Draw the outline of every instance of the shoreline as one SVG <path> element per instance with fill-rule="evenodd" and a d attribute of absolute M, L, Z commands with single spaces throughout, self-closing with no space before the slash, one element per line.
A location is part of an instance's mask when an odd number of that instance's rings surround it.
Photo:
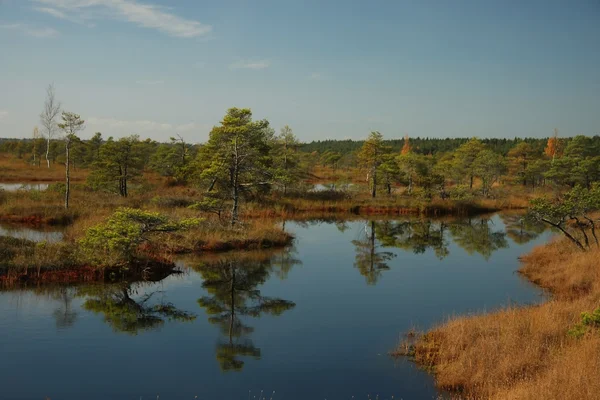
<path fill-rule="evenodd" d="M 8 266 L 0 269 L 0 285 L 28 282 L 32 284 L 55 283 L 68 284 L 82 282 L 105 281 L 107 276 L 113 274 L 124 276 L 140 276 L 160 274 L 174 271 L 176 267 L 173 261 L 178 255 L 192 255 L 199 256 L 225 254 L 237 252 L 250 253 L 259 250 L 275 250 L 284 249 L 292 244 L 295 238 L 292 234 L 282 231 L 275 237 L 251 237 L 226 241 L 197 241 L 193 247 L 188 247 L 166 243 L 156 244 L 146 244 L 141 253 L 141 258 L 134 260 L 133 264 L 111 266 L 107 265 L 92 266 L 88 264 L 71 264 L 59 265 L 51 264 L 35 266 L 35 253 L 29 255 L 30 260 L 21 261 L 22 265 Z M 35 243 L 22 239 L 11 239 L 9 243 L 15 246 L 28 246 L 34 248 L 38 247 Z M 71 247 L 63 255 L 68 258 L 67 254 L 76 254 L 77 248 Z M 63 251 L 59 246 L 56 251 Z M 7 256 L 11 253 L 9 248 Z"/>
<path fill-rule="evenodd" d="M 396 356 L 409 356 L 416 364 L 432 373 L 438 388 L 451 392 L 459 398 L 472 399 L 560 399 L 564 398 L 593 399 L 597 395 L 600 385 L 596 378 L 600 367 L 600 336 L 594 327 L 583 327 L 581 337 L 573 337 L 573 328 L 581 325 L 581 313 L 593 311 L 600 303 L 600 274 L 597 261 L 600 256 L 600 249 L 594 248 L 582 253 L 561 237 L 539 246 L 520 258 L 521 266 L 518 272 L 527 279 L 550 293 L 550 299 L 538 305 L 522 306 L 510 306 L 495 312 L 451 317 L 426 332 L 409 332 L 391 355 Z"/>
<path fill-rule="evenodd" d="M 282 210 L 270 208 L 262 208 L 244 212 L 241 217 L 250 221 L 259 219 L 286 220 L 299 220 L 329 218 L 335 218 L 339 219 L 360 217 L 383 216 L 459 217 L 469 217 L 495 213 L 499 212 L 522 211 L 527 208 L 518 206 L 489 206 L 477 204 L 464 204 L 456 202 L 449 202 L 442 205 L 427 205 L 423 207 L 400 205 L 387 205 L 383 206 L 371 205 L 354 205 L 320 204 L 310 208 Z M 72 224 L 79 217 L 77 208 L 66 210 L 59 208 L 52 208 L 47 211 L 53 215 L 42 215 L 40 211 L 29 214 L 0 214 L 0 222 L 4 222 L 38 227 L 47 226 L 61 226 L 66 227 Z"/>

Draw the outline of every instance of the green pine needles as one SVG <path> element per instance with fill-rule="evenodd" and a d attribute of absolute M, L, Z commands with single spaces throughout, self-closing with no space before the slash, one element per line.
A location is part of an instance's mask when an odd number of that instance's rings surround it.
<path fill-rule="evenodd" d="M 140 256 L 139 249 L 141 244 L 161 235 L 188 229 L 197 226 L 201 220 L 197 218 L 184 219 L 177 221 L 172 221 L 168 217 L 157 212 L 152 212 L 131 208 L 118 208 L 107 221 L 88 229 L 84 237 L 79 241 L 80 249 L 85 259 L 95 265 L 121 265 L 129 263 Z"/>

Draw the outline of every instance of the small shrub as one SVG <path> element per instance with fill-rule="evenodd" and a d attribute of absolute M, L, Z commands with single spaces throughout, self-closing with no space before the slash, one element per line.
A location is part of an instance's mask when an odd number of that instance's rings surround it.
<path fill-rule="evenodd" d="M 66 189 L 66 184 L 61 182 L 59 182 L 55 183 L 49 184 L 46 190 L 50 192 L 59 193 L 64 193 Z"/>
<path fill-rule="evenodd" d="M 27 196 L 30 200 L 38 202 L 42 200 L 42 192 L 41 192 L 37 190 L 30 190 L 28 191 L 27 192 Z"/>
<path fill-rule="evenodd" d="M 197 210 L 204 212 L 213 213 L 217 215 L 220 219 L 223 212 L 225 208 L 225 203 L 222 198 L 206 196 L 200 201 L 196 202 L 188 206 L 190 209 Z"/>
<path fill-rule="evenodd" d="M 197 218 L 185 219 L 176 222 L 170 221 L 168 217 L 156 212 L 150 212 L 138 209 L 128 208 L 120 208 L 103 223 L 88 229 L 83 239 L 79 241 L 80 249 L 84 258 L 92 264 L 105 266 L 110 265 L 123 265 L 139 256 L 138 249 L 142 243 L 150 240 L 152 236 L 185 230 L 198 225 L 201 221 Z"/>
<path fill-rule="evenodd" d="M 425 189 L 420 187 L 416 187 L 412 189 L 411 197 L 420 200 L 430 199 L 431 197 L 430 193 Z"/>
<path fill-rule="evenodd" d="M 450 199 L 452 200 L 459 201 L 468 201 L 473 200 L 474 196 L 472 192 L 467 185 L 456 185 L 449 190 Z"/>
<path fill-rule="evenodd" d="M 145 180 L 143 180 L 137 184 L 134 184 L 130 185 L 130 191 L 131 193 L 142 194 L 150 193 L 156 189 L 156 185 L 149 182 Z"/>
<path fill-rule="evenodd" d="M 0 236 L 0 269 L 6 268 L 10 268 L 14 266 L 14 259 L 20 254 L 24 254 L 29 255 L 33 253 L 35 243 L 25 239 L 22 239 L 5 236 Z"/>
<path fill-rule="evenodd" d="M 581 322 L 571 329 L 568 333 L 571 337 L 579 338 L 589 331 L 589 328 L 596 328 L 600 327 L 600 308 L 596 308 L 592 313 L 586 312 L 581 313 Z"/>
<path fill-rule="evenodd" d="M 193 203 L 189 198 L 181 197 L 162 197 L 157 196 L 150 201 L 155 205 L 159 207 L 166 208 L 190 207 Z"/>

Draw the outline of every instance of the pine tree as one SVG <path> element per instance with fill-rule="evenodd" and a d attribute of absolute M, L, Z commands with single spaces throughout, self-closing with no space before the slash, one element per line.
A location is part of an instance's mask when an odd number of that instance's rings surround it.
<path fill-rule="evenodd" d="M 199 156 L 199 166 L 202 171 L 200 175 L 201 179 L 210 182 L 208 188 L 209 192 L 215 189 L 225 195 L 232 201 L 231 218 L 231 227 L 238 223 L 240 199 L 244 193 L 253 189 L 270 185 L 272 178 L 271 168 L 272 160 L 270 152 L 273 134 L 267 120 L 253 121 L 251 109 L 230 108 L 224 117 L 220 126 L 216 126 L 211 130 L 208 142 L 203 147 Z"/>
<path fill-rule="evenodd" d="M 300 144 L 290 127 L 286 125 L 281 130 L 279 135 L 275 137 L 273 149 L 274 177 L 275 181 L 283 188 L 283 193 L 286 194 L 288 187 L 299 181 L 300 177 L 300 162 L 298 152 L 298 148 Z"/>
<path fill-rule="evenodd" d="M 384 160 L 384 156 L 390 152 L 389 147 L 383 144 L 383 135 L 376 131 L 370 133 L 368 140 L 367 138 L 358 154 L 359 163 L 367 172 L 367 181 L 370 182 L 371 188 L 371 194 L 374 199 L 376 196 L 378 181 L 378 171 Z"/>
<path fill-rule="evenodd" d="M 57 126 L 65 132 L 65 166 L 66 176 L 65 199 L 65 208 L 69 208 L 70 190 L 70 166 L 71 156 L 70 152 L 72 144 L 79 139 L 76 134 L 84 129 L 84 122 L 79 115 L 69 112 L 62 112 L 62 119 L 64 121 Z"/>
<path fill-rule="evenodd" d="M 111 137 L 100 147 L 99 157 L 92 166 L 92 170 L 88 178 L 88 183 L 93 188 L 97 190 L 101 189 L 118 194 L 123 197 L 127 197 L 129 192 L 129 183 L 141 175 L 144 165 L 143 151 L 142 146 L 137 135 L 133 135 L 128 137 L 122 138 L 116 141 Z"/>

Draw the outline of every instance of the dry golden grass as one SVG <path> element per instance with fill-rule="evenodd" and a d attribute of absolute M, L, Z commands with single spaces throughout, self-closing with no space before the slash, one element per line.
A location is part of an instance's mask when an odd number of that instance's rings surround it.
<path fill-rule="evenodd" d="M 548 367 L 538 379 L 522 382 L 509 390 L 494 396 L 495 400 L 508 400 L 571 399 L 597 399 L 599 395 L 599 386 L 598 382 L 600 367 L 600 336 L 590 336 L 567 347 L 562 351 L 555 354 Z"/>
<path fill-rule="evenodd" d="M 476 199 L 468 201 L 460 201 L 436 199 L 426 200 L 398 194 L 382 194 L 374 199 L 365 191 L 347 193 L 331 191 L 313 192 L 285 197 L 275 194 L 257 202 L 245 203 L 242 212 L 244 218 L 275 218 L 302 219 L 328 215 L 342 216 L 346 218 L 351 215 L 403 215 L 410 214 L 432 216 L 455 215 L 470 215 L 493 212 L 504 209 L 523 208 L 523 202 L 512 203 L 506 199 L 498 200 L 484 200 Z"/>
<path fill-rule="evenodd" d="M 23 160 L 7 154 L 0 154 L 0 182 L 22 182 L 26 183 L 33 182 L 60 182 L 65 180 L 65 169 L 64 164 L 52 163 L 49 169 L 43 159 L 39 167 L 31 164 Z M 71 169 L 71 181 L 83 181 L 86 179 L 88 172 L 86 169 Z"/>
<path fill-rule="evenodd" d="M 595 248 L 584 254 L 563 239 L 537 248 L 523 259 L 522 273 L 553 293 L 553 299 L 542 305 L 530 307 L 511 307 L 495 313 L 483 315 L 456 317 L 419 337 L 411 349 L 418 364 L 433 368 L 438 386 L 459 392 L 458 398 L 477 399 L 596 399 L 600 390 L 600 332 L 592 330 L 578 340 L 567 333 L 580 319 L 581 312 L 593 310 L 600 305 L 600 250 Z M 401 347 L 399 353 L 407 348 Z"/>
<path fill-rule="evenodd" d="M 227 225 L 214 220 L 204 221 L 199 227 L 167 237 L 163 244 L 168 251 L 181 253 L 192 252 L 196 253 L 269 248 L 286 246 L 292 242 L 293 236 L 285 231 L 272 220 L 262 219 L 252 221 L 232 229 Z"/>
<path fill-rule="evenodd" d="M 363 183 L 365 182 L 365 174 L 361 172 L 358 168 L 338 168 L 334 169 L 330 167 L 321 165 L 315 165 L 310 172 L 310 177 L 309 181 L 313 183 L 326 183 L 344 181 L 344 182 Z"/>
<path fill-rule="evenodd" d="M 534 249 L 528 254 L 522 257 L 523 266 L 519 271 L 530 280 L 540 286 L 550 290 L 556 299 L 571 299 L 588 295 L 600 295 L 600 250 L 594 247 L 588 252 L 582 252 L 565 239 L 554 241 Z"/>
<path fill-rule="evenodd" d="M 106 215 L 116 208 L 122 206 L 139 207 L 146 201 L 138 195 L 125 198 L 105 193 L 91 193 L 73 186 L 71 193 L 70 209 L 64 209 L 64 193 L 51 190 L 39 191 L 22 191 L 1 193 L 0 200 L 0 220 L 38 224 L 52 224 L 69 225 L 79 218 L 83 218 L 96 215 Z"/>
<path fill-rule="evenodd" d="M 524 208 L 531 193 L 519 187 L 512 187 L 496 199 L 477 199 L 466 202 L 436 199 L 429 201 L 399 194 L 405 190 L 398 187 L 391 196 L 381 191 L 376 199 L 372 199 L 365 187 L 360 190 L 346 193 L 338 192 L 300 192 L 295 195 L 283 196 L 277 193 L 249 202 L 243 202 L 242 219 L 273 218 L 309 218 L 322 215 L 384 215 L 423 214 L 432 216 L 473 214 L 511 208 Z M 72 173 L 75 184 L 72 189 L 71 210 L 64 211 L 62 193 L 0 193 L 0 220 L 41 224 L 69 224 L 80 217 L 84 219 L 105 216 L 118 206 L 139 207 L 161 210 L 180 209 L 200 199 L 203 193 L 192 187 L 170 185 L 170 180 L 150 171 L 144 173 L 144 188 L 132 186 L 129 197 L 125 199 L 110 194 L 86 192 L 81 183 L 87 176 L 87 170 L 77 170 Z M 53 164 L 50 169 L 31 165 L 22 160 L 5 154 L 0 156 L 0 182 L 64 181 L 64 165 Z M 312 180 L 320 182 L 335 181 L 353 182 L 364 185 L 364 174 L 356 168 L 333 170 L 327 167 L 317 166 L 311 173 Z"/>

